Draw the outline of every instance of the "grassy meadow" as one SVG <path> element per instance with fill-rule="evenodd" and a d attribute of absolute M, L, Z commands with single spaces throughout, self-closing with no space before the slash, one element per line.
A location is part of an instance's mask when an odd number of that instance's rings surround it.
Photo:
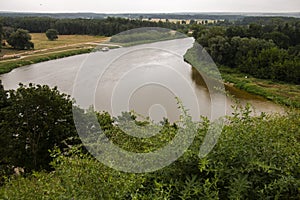
<path fill-rule="evenodd" d="M 47 49 L 50 48 L 55 48 L 68 45 L 75 45 L 80 43 L 97 42 L 95 43 L 103 42 L 107 40 L 107 38 L 102 36 L 79 35 L 59 35 L 58 38 L 59 36 L 58 40 L 50 41 L 49 41 L 44 33 L 33 33 L 29 34 L 32 36 L 32 42 L 33 42 L 35 46 L 35 50 Z"/>
<path fill-rule="evenodd" d="M 59 35 L 59 40 L 49 41 L 44 33 L 31 33 L 32 40 L 31 40 L 34 44 L 34 50 L 17 50 L 12 48 L 8 45 L 2 48 L 0 55 L 0 57 L 3 56 L 0 60 L 0 74 L 7 73 L 11 71 L 12 69 L 23 66 L 36 63 L 54 59 L 61 58 L 65 57 L 89 52 L 96 47 L 98 43 L 106 42 L 109 38 L 101 36 L 79 35 Z"/>

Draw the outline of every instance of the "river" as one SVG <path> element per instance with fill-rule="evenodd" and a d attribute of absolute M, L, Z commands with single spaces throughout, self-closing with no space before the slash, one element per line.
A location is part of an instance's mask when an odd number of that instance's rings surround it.
<path fill-rule="evenodd" d="M 24 84 L 32 83 L 39 84 L 46 84 L 50 86 L 58 86 L 59 90 L 70 95 L 75 98 L 77 104 L 85 108 L 91 105 L 98 111 L 108 111 L 115 116 L 120 115 L 121 111 L 126 111 L 133 110 L 137 113 L 143 116 L 149 116 L 156 121 L 160 121 L 162 117 L 166 117 L 172 121 L 178 120 L 179 113 L 176 96 L 180 98 L 195 120 L 199 120 L 199 115 L 210 116 L 212 111 L 211 108 L 211 97 L 203 79 L 199 73 L 188 64 L 183 61 L 183 56 L 187 50 L 192 47 L 194 41 L 190 38 L 180 39 L 160 42 L 110 50 L 106 52 L 99 51 L 88 54 L 74 56 L 45 62 L 22 67 L 15 69 L 9 73 L 0 76 L 5 89 L 16 89 L 20 82 Z M 283 112 L 285 110 L 278 105 L 266 100 L 262 98 L 234 88 L 226 86 L 226 89 L 238 99 L 242 105 L 249 103 L 254 107 L 256 115 L 262 112 L 269 113 Z M 232 112 L 232 105 L 235 104 L 231 98 L 226 97 L 225 112 L 229 116 Z"/>

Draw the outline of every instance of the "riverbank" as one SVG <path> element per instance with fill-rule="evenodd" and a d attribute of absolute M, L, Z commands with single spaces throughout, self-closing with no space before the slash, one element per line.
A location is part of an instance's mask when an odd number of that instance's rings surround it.
<path fill-rule="evenodd" d="M 276 103 L 287 106 L 293 108 L 300 108 L 300 85 L 291 84 L 280 82 L 276 82 L 269 80 L 260 79 L 249 76 L 249 75 L 238 72 L 233 69 L 227 67 L 221 66 L 223 67 L 219 67 L 222 77 L 226 83 L 230 83 L 233 86 L 248 92 L 254 94 L 261 96 Z"/>
<path fill-rule="evenodd" d="M 255 78 L 246 74 L 240 73 L 240 72 L 230 68 L 222 66 L 219 66 L 218 69 L 221 74 L 223 80 L 225 85 L 229 87 L 234 87 L 242 90 L 252 94 L 258 95 L 266 99 L 278 104 L 286 106 L 292 108 L 300 108 L 300 85 L 291 84 L 280 82 L 274 82 L 274 81 Z M 203 63 L 197 59 L 197 50 L 198 52 L 197 46 L 188 50 L 184 56 L 185 61 L 196 68 L 197 65 L 197 69 L 201 69 L 201 66 L 203 66 Z M 205 68 L 205 73 L 209 74 L 210 77 L 214 77 L 215 73 L 219 73 L 214 70 L 210 70 L 210 68 Z"/>
<path fill-rule="evenodd" d="M 226 85 L 231 88 L 237 88 L 252 94 L 258 95 L 264 98 L 279 104 L 293 108 L 300 108 L 300 85 L 295 85 L 291 84 L 274 82 L 269 80 L 264 80 L 255 78 L 250 76 L 246 74 L 241 73 L 233 69 L 227 67 L 221 66 L 219 70 Z M 20 58 L 8 60 L 4 60 L 0 61 L 0 74 L 7 73 L 14 69 L 19 67 L 47 61 L 91 52 L 98 45 L 104 45 L 106 44 L 88 42 L 80 45 L 82 46 L 74 46 L 62 47 L 58 49 L 47 50 L 40 53 L 28 55 L 24 56 Z M 193 58 L 193 52 L 189 50 L 184 57 L 185 57 L 185 60 L 193 66 L 196 66 L 200 63 L 194 63 L 198 60 Z"/>
<path fill-rule="evenodd" d="M 22 58 L 20 59 L 11 60 L 3 62 L 0 62 L 0 74 L 8 73 L 9 72 L 16 68 L 24 66 L 38 63 L 56 59 L 62 58 L 70 56 L 82 54 L 91 52 L 94 48 L 83 48 L 85 49 L 72 50 L 68 50 L 60 52 L 55 52 L 42 55 L 33 56 L 31 57 L 27 57 L 23 59 Z"/>
<path fill-rule="evenodd" d="M 59 35 L 58 40 L 52 41 L 48 40 L 44 33 L 31 33 L 32 41 L 35 46 L 35 50 L 17 50 L 10 47 L 9 45 L 2 48 L 0 55 L 0 74 L 7 73 L 14 69 L 19 67 L 42 62 L 75 55 L 87 53 L 91 52 L 95 47 L 99 46 L 106 46 L 105 42 L 109 41 L 109 38 L 101 36 L 77 35 Z"/>

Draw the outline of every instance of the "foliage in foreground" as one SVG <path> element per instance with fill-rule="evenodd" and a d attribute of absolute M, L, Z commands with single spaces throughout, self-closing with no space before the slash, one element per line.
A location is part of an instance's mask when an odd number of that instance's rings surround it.
<path fill-rule="evenodd" d="M 220 139 L 214 149 L 205 158 L 199 159 L 198 154 L 200 145 L 209 125 L 209 121 L 205 119 L 197 124 L 198 134 L 194 143 L 186 153 L 178 161 L 163 169 L 149 174 L 133 174 L 118 172 L 104 166 L 93 158 L 73 148 L 66 154 L 62 154 L 59 150 L 55 150 L 53 154 L 54 160 L 52 164 L 54 171 L 50 173 L 37 172 L 27 177 L 11 177 L 0 190 L 0 197 L 4 199 L 126 199 L 300 199 L 300 114 L 296 111 L 283 116 L 268 116 L 250 117 L 251 111 L 247 107 L 240 112 L 236 112 L 232 117 L 228 117 Z M 101 124 L 107 135 L 114 133 L 114 137 L 118 137 L 118 132 L 113 125 L 113 119 L 107 120 L 107 113 L 98 119 L 104 119 Z M 135 151 L 141 146 L 123 137 L 122 147 Z M 175 126 L 166 126 L 161 136 L 168 141 L 170 137 L 169 133 L 173 134 Z"/>
<path fill-rule="evenodd" d="M 21 167 L 25 169 L 25 173 L 34 170 L 49 169 L 49 162 L 52 160 L 50 156 L 49 149 L 53 149 L 55 145 L 63 149 L 66 145 L 61 142 L 77 136 L 72 115 L 72 102 L 69 96 L 60 93 L 57 89 L 39 85 L 35 86 L 31 84 L 27 87 L 22 85 L 16 90 L 4 90 L 0 80 L 0 168 L 0 179 L 4 175 L 12 173 L 12 169 L 16 167 Z"/>
<path fill-rule="evenodd" d="M 133 174 L 127 174 L 115 171 L 106 167 L 98 162 L 93 158 L 87 155 L 82 153 L 74 148 L 66 155 L 64 155 L 57 149 L 53 155 L 56 159 L 51 163 L 56 170 L 50 173 L 42 172 L 34 172 L 29 178 L 20 177 L 10 181 L 1 191 L 0 199 L 79 199 L 121 199 L 129 195 L 129 192 L 135 190 L 140 187 L 139 182 L 142 182 L 143 178 Z M 20 184 L 16 188 L 14 184 Z"/>

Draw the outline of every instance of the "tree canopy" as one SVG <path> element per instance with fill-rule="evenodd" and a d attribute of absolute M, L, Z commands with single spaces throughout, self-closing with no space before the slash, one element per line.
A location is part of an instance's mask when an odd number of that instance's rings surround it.
<path fill-rule="evenodd" d="M 5 169 L 10 169 L 12 166 L 17 167 L 23 167 L 27 171 L 43 169 L 48 169 L 51 158 L 48 150 L 54 148 L 54 146 L 61 147 L 65 146 L 61 141 L 77 136 L 72 116 L 72 102 L 69 97 L 64 94 L 60 94 L 57 88 L 50 88 L 47 86 L 35 86 L 31 84 L 27 87 L 22 85 L 16 90 L 12 90 L 6 91 L 0 83 L 0 156 L 0 168 Z"/>
<path fill-rule="evenodd" d="M 1 18 L 0 21 L 0 53 L 1 51 L 2 45 L 3 31 L 3 26 Z"/>
<path fill-rule="evenodd" d="M 32 49 L 34 48 L 34 44 L 30 41 L 31 39 L 31 34 L 30 36 L 29 31 L 22 29 L 17 29 L 17 31 L 13 32 L 9 37 L 7 41 L 13 48 L 18 49 Z"/>
<path fill-rule="evenodd" d="M 48 29 L 46 33 L 47 38 L 52 41 L 58 39 L 58 31 L 55 29 Z"/>
<path fill-rule="evenodd" d="M 218 65 L 236 69 L 238 71 L 252 75 L 257 78 L 268 79 L 276 81 L 281 81 L 299 84 L 300 82 L 300 36 L 300 20 L 293 19 L 295 20 L 278 23 L 273 23 L 269 18 L 269 21 L 265 21 L 263 25 L 250 20 L 248 25 L 210 26 L 192 25 L 193 35 L 199 44 L 202 44 Z"/>
<path fill-rule="evenodd" d="M 175 30 L 183 28 L 183 26 L 179 24 L 169 23 L 160 23 L 148 21 L 144 21 L 132 19 L 118 18 L 107 17 L 106 19 L 71 19 L 63 18 L 63 19 L 43 17 L 3 17 L 4 26 L 11 27 L 16 28 L 14 29 L 20 28 L 28 30 L 32 33 L 38 33 L 45 32 L 49 29 L 56 29 L 60 34 L 64 35 L 73 34 L 77 34 L 98 35 L 111 36 L 124 31 L 136 28 L 143 27 L 158 27 L 158 26 Z"/>

